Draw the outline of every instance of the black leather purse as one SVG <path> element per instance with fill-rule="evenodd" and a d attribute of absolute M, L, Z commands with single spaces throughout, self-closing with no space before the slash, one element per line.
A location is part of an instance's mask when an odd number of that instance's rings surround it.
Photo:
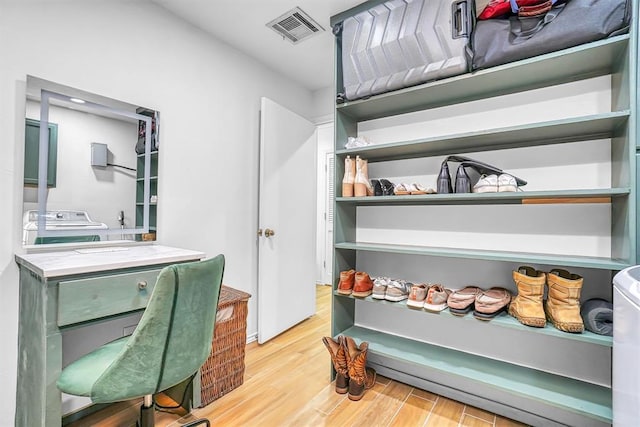
<path fill-rule="evenodd" d="M 437 181 L 437 194 L 462 193 L 470 193 L 472 188 L 482 175 L 490 175 L 492 174 L 499 175 L 505 172 L 502 169 L 486 163 L 466 157 L 456 155 L 446 157 L 441 166 Z M 455 184 L 452 185 L 448 162 L 450 161 L 459 163 L 455 176 Z M 509 174 L 515 178 L 519 187 L 528 184 L 525 180 Z"/>

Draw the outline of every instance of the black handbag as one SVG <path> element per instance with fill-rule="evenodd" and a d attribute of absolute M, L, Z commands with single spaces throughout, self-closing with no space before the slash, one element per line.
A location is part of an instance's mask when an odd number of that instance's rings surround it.
<path fill-rule="evenodd" d="M 470 193 L 474 184 L 479 180 L 482 175 L 499 175 L 505 173 L 501 168 L 473 159 L 464 156 L 454 155 L 444 159 L 437 180 L 437 194 L 462 193 Z M 459 162 L 455 177 L 455 184 L 452 185 L 448 162 Z M 526 181 L 509 173 L 516 180 L 518 187 L 526 185 Z"/>
<path fill-rule="evenodd" d="M 522 16 L 511 16 L 507 19 L 490 19 L 477 21 L 471 40 L 473 69 L 482 69 L 571 47 L 628 32 L 631 15 L 631 0 L 570 0 L 565 2 L 559 1 L 545 13 Z"/>

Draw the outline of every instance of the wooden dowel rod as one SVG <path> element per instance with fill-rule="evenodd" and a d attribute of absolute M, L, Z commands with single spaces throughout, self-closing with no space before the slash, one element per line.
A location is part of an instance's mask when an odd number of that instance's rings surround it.
<path fill-rule="evenodd" d="M 611 197 L 578 197 L 574 198 L 540 198 L 522 199 L 522 204 L 573 204 L 596 203 L 611 203 Z"/>

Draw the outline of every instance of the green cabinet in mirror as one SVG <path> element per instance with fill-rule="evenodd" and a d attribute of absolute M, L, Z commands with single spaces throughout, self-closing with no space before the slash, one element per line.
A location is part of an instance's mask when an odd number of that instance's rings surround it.
<path fill-rule="evenodd" d="M 151 151 L 150 173 L 149 182 L 150 186 L 149 209 L 149 232 L 138 236 L 135 240 L 156 240 L 157 205 L 158 183 L 158 151 Z M 142 227 L 144 223 L 144 188 L 146 163 L 144 154 L 137 154 L 137 161 L 136 212 L 136 227 Z"/>
<path fill-rule="evenodd" d="M 40 122 L 32 119 L 26 119 L 25 128 L 25 146 L 24 169 L 24 184 L 38 186 L 39 155 L 39 138 Z M 49 138 L 47 174 L 47 187 L 56 187 L 57 163 L 57 141 L 58 131 L 57 124 L 49 122 L 48 126 L 49 132 Z"/>

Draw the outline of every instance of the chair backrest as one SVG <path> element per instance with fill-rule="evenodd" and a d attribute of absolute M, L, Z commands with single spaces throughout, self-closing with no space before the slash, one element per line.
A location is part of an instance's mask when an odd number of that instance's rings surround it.
<path fill-rule="evenodd" d="M 160 273 L 147 307 L 137 327 L 120 354 L 95 383 L 92 392 L 92 400 L 97 401 L 112 401 L 151 394 L 168 388 L 179 383 L 193 375 L 203 364 L 210 353 L 217 309 L 225 262 L 223 254 L 203 261 L 172 265 L 164 268 Z"/>

